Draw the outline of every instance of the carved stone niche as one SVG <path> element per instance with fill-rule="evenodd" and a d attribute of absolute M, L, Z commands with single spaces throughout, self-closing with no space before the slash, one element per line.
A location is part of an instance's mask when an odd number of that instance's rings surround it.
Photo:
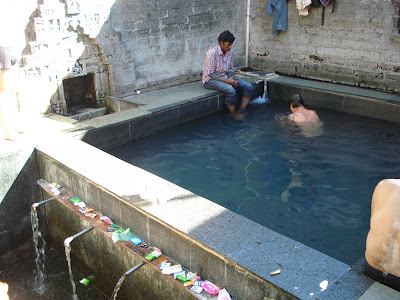
<path fill-rule="evenodd" d="M 85 46 L 85 50 L 80 57 L 69 69 L 69 74 L 63 78 L 59 93 L 59 103 L 53 108 L 62 107 L 64 108 L 58 112 L 68 116 L 78 114 L 85 110 L 99 108 L 105 106 L 105 97 L 111 95 L 111 89 L 110 76 L 108 72 L 110 68 L 108 64 L 104 63 L 100 49 L 91 39 L 86 36 L 80 36 Z"/>
<path fill-rule="evenodd" d="M 79 14 L 80 12 L 80 6 L 79 1 L 75 0 L 66 0 L 66 11 L 67 15 L 75 14 Z"/>

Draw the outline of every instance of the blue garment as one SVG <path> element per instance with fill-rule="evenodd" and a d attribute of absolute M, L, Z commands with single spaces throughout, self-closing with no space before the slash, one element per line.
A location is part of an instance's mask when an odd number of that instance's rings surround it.
<path fill-rule="evenodd" d="M 267 14 L 269 14 L 273 15 L 272 33 L 275 35 L 279 34 L 278 30 L 281 31 L 286 31 L 287 29 L 288 18 L 287 5 L 287 0 L 269 0 L 267 10 Z"/>
<path fill-rule="evenodd" d="M 205 88 L 219 91 L 223 92 L 225 97 L 225 101 L 226 105 L 231 106 L 235 106 L 235 105 L 237 101 L 237 91 L 241 92 L 243 96 L 247 96 L 252 97 L 254 93 L 254 90 L 251 83 L 248 82 L 241 79 L 238 79 L 239 83 L 238 87 L 236 89 L 230 85 L 226 83 L 216 80 L 211 80 L 207 81 L 204 85 Z"/>

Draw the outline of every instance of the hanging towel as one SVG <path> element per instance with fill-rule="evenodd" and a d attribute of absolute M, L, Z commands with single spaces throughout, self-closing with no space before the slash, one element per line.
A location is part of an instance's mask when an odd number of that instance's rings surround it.
<path fill-rule="evenodd" d="M 286 0 L 269 0 L 267 8 L 267 14 L 269 14 L 273 15 L 272 34 L 276 35 L 281 31 L 286 31 L 287 29 L 288 16 L 287 9 L 287 5 Z"/>
<path fill-rule="evenodd" d="M 296 4 L 299 14 L 299 15 L 306 16 L 308 15 L 308 9 L 306 7 L 310 5 L 312 1 L 310 0 L 296 0 Z"/>

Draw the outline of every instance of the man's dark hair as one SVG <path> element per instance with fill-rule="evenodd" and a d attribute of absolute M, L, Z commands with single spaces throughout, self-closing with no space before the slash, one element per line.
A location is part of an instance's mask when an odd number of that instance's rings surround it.
<path fill-rule="evenodd" d="M 234 42 L 235 38 L 233 34 L 229 31 L 228 30 L 223 32 L 219 35 L 218 40 L 219 44 L 221 42 L 225 43 L 223 42 L 228 42 L 232 44 Z"/>
<path fill-rule="evenodd" d="M 291 96 L 289 102 L 289 106 L 291 105 L 295 108 L 302 106 L 304 106 L 304 100 L 302 98 L 299 94 L 295 94 Z"/>

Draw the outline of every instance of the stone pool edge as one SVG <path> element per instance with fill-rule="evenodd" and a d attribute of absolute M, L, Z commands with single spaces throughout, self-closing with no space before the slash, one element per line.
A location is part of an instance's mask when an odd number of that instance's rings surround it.
<path fill-rule="evenodd" d="M 253 295 L 256 300 L 266 296 L 273 298 L 288 299 L 296 298 L 311 299 L 323 296 L 326 292 L 321 292 L 319 285 L 325 279 L 332 285 L 349 272 L 349 266 L 304 245 L 272 231 L 193 193 L 141 169 L 126 163 L 100 150 L 80 141 L 72 139 L 68 141 L 71 147 L 62 151 L 54 144 L 40 144 L 36 149 L 41 177 L 50 182 L 57 181 L 98 211 L 125 227 L 130 227 L 132 231 L 153 245 L 162 249 L 166 255 L 195 271 L 200 272 L 204 277 L 229 290 L 241 300 Z M 274 276 L 269 274 L 277 269 L 281 269 L 281 274 Z M 353 300 L 356 295 L 353 290 L 351 294 Z M 261 284 L 260 279 L 266 281 Z"/>
<path fill-rule="evenodd" d="M 206 96 L 178 102 L 176 106 L 170 105 L 159 110 L 148 111 L 140 108 L 135 111 L 123 112 L 123 120 L 119 119 L 115 122 L 106 123 L 96 120 L 100 126 L 87 127 L 80 131 L 69 131 L 75 136 L 90 144 L 103 149 L 115 146 L 147 135 L 164 128 L 177 125 L 196 117 L 206 115 L 221 110 L 223 106 L 223 97 L 216 92 Z M 307 102 L 313 107 L 322 107 L 343 112 L 346 107 L 345 102 L 351 103 L 355 107 L 361 107 L 362 100 L 384 108 L 378 108 L 352 111 L 356 114 L 398 122 L 398 116 L 395 111 L 400 108 L 399 104 L 395 102 L 378 100 L 368 97 L 334 91 L 324 90 L 299 85 L 298 82 L 290 83 L 271 80 L 268 84 L 269 97 L 273 101 L 281 101 L 296 92 L 301 94 L 306 98 L 315 98 L 315 102 Z M 334 280 L 335 285 L 329 288 L 326 292 L 320 293 L 317 298 L 322 299 L 329 299 L 340 294 L 342 299 L 353 299 L 360 296 L 373 284 L 371 280 L 346 266 L 348 269 Z M 198 114 L 190 111 L 192 109 L 202 113 Z M 140 130 L 132 132 L 132 128 L 139 128 Z M 190 112 L 190 117 L 184 115 Z M 108 136 L 112 141 L 107 141 Z M 380 115 L 375 113 L 384 112 Z M 301 298 L 306 296 L 302 293 Z M 101 142 L 97 143 L 100 137 Z M 352 100 L 356 99 L 356 104 Z M 291 289 L 287 287 L 288 292 Z M 295 286 L 291 288 L 299 288 Z"/>

